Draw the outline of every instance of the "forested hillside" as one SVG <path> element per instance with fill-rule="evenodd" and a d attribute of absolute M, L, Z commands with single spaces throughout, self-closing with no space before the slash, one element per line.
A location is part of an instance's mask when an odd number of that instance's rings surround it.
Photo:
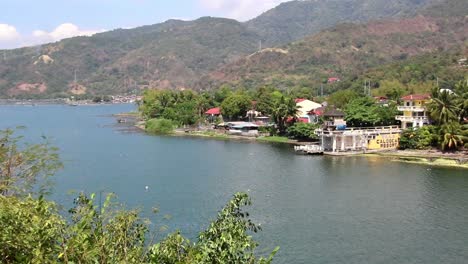
<path fill-rule="evenodd" d="M 120 29 L 98 34 L 91 37 L 77 37 L 39 46 L 3 51 L 0 66 L 0 98 L 41 98 L 138 93 L 147 88 L 172 89 L 217 89 L 223 82 L 252 89 L 268 83 L 283 88 L 295 86 L 316 87 L 332 76 L 345 80 L 357 80 L 360 74 L 383 64 L 404 61 L 412 56 L 446 51 L 465 44 L 467 37 L 467 18 L 468 2 L 463 0 L 386 0 L 326 0 L 320 1 L 293 1 L 285 3 L 244 24 L 230 19 L 205 17 L 192 21 L 170 20 L 164 23 L 132 29 Z M 258 50 L 261 41 L 263 50 Z M 361 23 L 340 23 L 345 21 Z M 279 46 L 272 45 L 286 43 Z"/>
<path fill-rule="evenodd" d="M 161 24 L 126 30 L 121 29 L 95 35 L 91 37 L 77 37 L 50 44 L 34 47 L 5 51 L 5 58 L 0 65 L 0 95 L 12 97 L 33 96 L 42 97 L 88 94 L 112 94 L 129 92 L 149 87 L 170 88 L 187 88 L 202 74 L 206 73 L 255 51 L 259 38 L 254 32 L 248 31 L 244 25 L 234 20 L 208 17 L 189 22 L 173 20 Z"/>
<path fill-rule="evenodd" d="M 259 33 L 266 45 L 271 46 L 285 44 L 315 33 L 327 28 L 332 27 L 340 23 L 350 22 L 357 23 L 389 17 L 401 17 L 413 15 L 417 13 L 428 4 L 441 2 L 437 0 L 324 0 L 318 1 L 314 0 L 296 1 L 298 0 L 284 3 L 252 20 L 247 22 L 248 27 Z"/>
<path fill-rule="evenodd" d="M 444 52 L 456 48 L 461 49 L 466 43 L 468 36 L 467 17 L 432 17 L 419 15 L 413 18 L 399 19 L 389 19 L 370 22 L 366 24 L 343 24 L 290 44 L 277 48 L 263 50 L 233 63 L 227 65 L 203 78 L 199 87 L 216 87 L 227 82 L 233 86 L 256 87 L 269 84 L 283 88 L 296 86 L 305 87 L 317 87 L 326 82 L 331 77 L 352 81 L 359 79 L 360 75 L 372 68 L 391 63 L 403 63 L 411 57 L 430 53 L 435 54 Z M 343 88 L 343 83 L 336 83 L 331 89 Z M 355 85 L 362 86 L 359 82 Z"/>

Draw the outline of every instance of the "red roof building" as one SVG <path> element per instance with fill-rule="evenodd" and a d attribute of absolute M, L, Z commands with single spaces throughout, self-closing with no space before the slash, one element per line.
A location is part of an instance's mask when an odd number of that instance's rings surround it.
<path fill-rule="evenodd" d="M 427 100 L 431 99 L 431 96 L 428 94 L 411 94 L 413 95 L 408 95 L 401 98 L 401 100 L 406 101 L 423 100 Z"/>
<path fill-rule="evenodd" d="M 219 107 L 214 108 L 210 109 L 209 110 L 205 112 L 205 114 L 210 115 L 220 115 L 221 113 L 221 111 Z"/>
<path fill-rule="evenodd" d="M 340 80 L 340 78 L 336 77 L 332 77 L 328 78 L 328 83 L 333 83 L 341 81 Z"/>

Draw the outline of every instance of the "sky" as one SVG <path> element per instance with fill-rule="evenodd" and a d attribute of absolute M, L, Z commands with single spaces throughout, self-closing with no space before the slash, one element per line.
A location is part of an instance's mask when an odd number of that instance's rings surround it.
<path fill-rule="evenodd" d="M 131 28 L 163 22 L 170 19 L 192 20 L 204 16 L 224 17 L 245 21 L 253 18 L 287 0 L 0 0 L 0 49 L 8 49 L 57 41 L 67 37 L 89 35 L 118 28 Z"/>

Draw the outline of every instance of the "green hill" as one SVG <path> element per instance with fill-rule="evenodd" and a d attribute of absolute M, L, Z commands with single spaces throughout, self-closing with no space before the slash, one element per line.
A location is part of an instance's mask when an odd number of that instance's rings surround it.
<path fill-rule="evenodd" d="M 290 44 L 278 48 L 266 49 L 239 60 L 213 72 L 201 79 L 199 87 L 217 87 L 224 83 L 251 88 L 269 84 L 284 88 L 296 86 L 309 87 L 317 87 L 326 82 L 329 77 L 337 77 L 343 80 L 355 80 L 369 69 L 390 63 L 404 61 L 411 57 L 429 53 L 437 53 L 464 46 L 468 38 L 467 18 L 463 17 L 428 17 L 419 15 L 412 18 L 379 20 L 370 22 L 366 24 L 343 24 Z"/>
<path fill-rule="evenodd" d="M 132 29 L 120 29 L 98 34 L 91 37 L 77 37 L 35 47 L 1 51 L 4 55 L 0 63 L 0 97 L 19 98 L 40 98 L 63 97 L 74 95 L 97 95 L 137 92 L 146 88 L 179 89 L 187 88 L 210 89 L 224 83 L 253 87 L 267 83 L 288 87 L 295 85 L 312 86 L 333 75 L 345 78 L 358 75 L 372 67 L 429 52 L 449 49 L 467 41 L 466 19 L 463 15 L 468 8 L 465 0 L 449 0 L 440 5 L 439 0 L 324 0 L 320 1 L 294 1 L 285 3 L 246 23 L 228 19 L 206 17 L 191 21 L 170 20 L 164 23 Z M 376 20 L 367 24 L 336 24 L 344 21 L 361 22 L 384 17 L 409 17 L 402 20 Z M 284 46 L 257 51 L 260 39 L 267 46 L 278 43 L 293 42 Z M 308 35 L 323 28 L 327 29 L 315 35 Z M 414 16 L 417 12 L 425 16 Z"/>
<path fill-rule="evenodd" d="M 293 1 L 284 3 L 273 9 L 266 12 L 258 17 L 247 22 L 249 28 L 259 33 L 267 46 L 274 46 L 288 43 L 302 38 L 338 24 L 350 22 L 357 23 L 389 17 L 402 17 L 415 14 L 427 5 L 439 1 L 435 0 L 323 0 L 319 1 L 313 0 L 306 0 L 304 1 Z"/>
<path fill-rule="evenodd" d="M 246 29 L 245 25 L 233 20 L 207 17 L 188 22 L 173 20 L 160 24 L 125 30 L 121 29 L 95 35 L 91 37 L 77 37 L 63 40 L 59 42 L 35 47 L 5 51 L 5 58 L 0 65 L 0 95 L 14 97 L 28 96 L 46 97 L 85 93 L 98 94 L 109 94 L 122 93 L 147 87 L 174 88 L 187 88 L 202 74 L 207 73 L 222 65 L 236 60 L 254 51 L 257 47 L 259 38 L 257 34 Z"/>

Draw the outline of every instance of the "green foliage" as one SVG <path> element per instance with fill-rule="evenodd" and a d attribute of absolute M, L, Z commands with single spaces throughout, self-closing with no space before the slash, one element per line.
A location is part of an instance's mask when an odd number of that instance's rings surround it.
<path fill-rule="evenodd" d="M 318 136 L 315 134 L 315 130 L 320 126 L 316 124 L 313 124 L 298 122 L 293 125 L 288 127 L 286 131 L 288 136 L 288 137 L 300 140 L 318 140 Z"/>
<path fill-rule="evenodd" d="M 260 231 L 259 227 L 250 220 L 249 214 L 242 209 L 251 204 L 250 198 L 245 193 L 238 193 L 219 213 L 217 219 L 211 223 L 207 229 L 200 234 L 197 243 L 192 243 L 177 232 L 154 244 L 146 238 L 154 237 L 155 233 L 149 233 L 150 224 L 148 220 L 141 218 L 137 210 L 126 210 L 112 202 L 112 195 L 108 195 L 103 205 L 95 205 L 95 195 L 88 197 L 81 193 L 75 201 L 75 206 L 69 210 L 70 217 L 63 217 L 59 214 L 55 204 L 47 201 L 42 197 L 35 199 L 30 196 L 21 198 L 17 197 L 0 195 L 0 245 L 0 262 L 5 263 L 162 263 L 172 264 L 197 263 L 270 263 L 278 249 L 277 247 L 267 259 L 254 255 L 257 244 L 249 233 Z"/>
<path fill-rule="evenodd" d="M 298 113 L 298 108 L 293 98 L 288 98 L 282 95 L 278 92 L 272 93 L 272 103 L 271 107 L 272 111 L 271 115 L 276 125 L 280 135 L 282 135 L 286 133 L 287 126 L 287 122 L 289 118 L 296 119 L 297 111 Z"/>
<path fill-rule="evenodd" d="M 440 146 L 443 151 L 452 151 L 457 150 L 464 146 L 465 143 L 468 142 L 468 136 L 467 131 L 463 131 L 463 127 L 456 122 L 453 122 L 442 125 L 440 129 Z"/>
<path fill-rule="evenodd" d="M 172 121 L 167 119 L 164 119 L 160 118 L 162 119 L 151 119 L 146 122 L 146 126 L 145 128 L 147 132 L 157 134 L 169 134 L 173 132 L 174 130 L 174 125 Z"/>
<path fill-rule="evenodd" d="M 441 91 L 437 88 L 433 89 L 431 102 L 428 105 L 428 110 L 432 119 L 438 123 L 436 124 L 442 125 L 447 124 L 453 121 L 457 121 L 459 116 L 459 110 L 456 103 L 456 95 L 452 94 L 453 93 L 446 90 Z"/>
<path fill-rule="evenodd" d="M 181 91 L 159 90 L 147 90 L 144 94 L 143 100 L 139 107 L 139 109 L 143 116 L 148 119 L 155 118 L 161 118 L 170 120 L 179 125 L 193 125 L 197 123 L 203 115 L 206 110 L 214 103 L 209 100 L 209 94 L 199 94 L 189 90 Z"/>
<path fill-rule="evenodd" d="M 16 136 L 14 130 L 10 129 L 0 130 L 0 195 L 23 195 L 32 193 L 33 187 L 37 187 L 39 194 L 46 194 L 50 191 L 51 185 L 49 179 L 56 171 L 62 167 L 62 163 L 59 160 L 58 149 L 50 145 L 44 136 L 44 143 L 31 145 L 22 143 L 22 136 Z"/>
<path fill-rule="evenodd" d="M 438 131 L 436 127 L 432 126 L 425 126 L 421 128 L 411 128 L 404 130 L 401 136 L 400 140 L 399 149 L 418 149 L 422 150 L 431 148 L 432 147 L 437 146 L 439 137 L 438 136 Z"/>
<path fill-rule="evenodd" d="M 148 222 L 144 219 L 140 218 L 137 210 L 123 210 L 117 207 L 113 208 L 113 204 L 111 203 L 112 195 L 108 195 L 101 209 L 95 205 L 95 195 L 88 197 L 81 193 L 75 201 L 75 207 L 70 210 L 72 222 L 68 224 L 64 234 L 56 239 L 61 246 L 61 252 L 58 256 L 60 262 L 70 263 L 142 263 L 146 258 L 145 241 L 145 237 L 148 230 Z"/>
<path fill-rule="evenodd" d="M 456 96 L 455 99 L 455 103 L 457 108 L 459 112 L 458 114 L 460 119 L 462 122 L 466 119 L 468 119 L 468 79 L 467 79 L 460 81 L 455 87 L 454 91 Z"/>
<path fill-rule="evenodd" d="M 344 111 L 346 115 L 345 119 L 347 122 L 348 126 L 357 127 L 361 127 L 381 125 L 392 125 L 396 124 L 395 117 L 398 112 L 395 104 L 391 104 L 387 106 L 377 105 L 374 99 L 369 97 L 362 97 L 352 101 L 345 107 Z"/>
<path fill-rule="evenodd" d="M 199 235 L 199 240 L 196 246 L 198 263 L 265 263 L 270 263 L 274 254 L 278 249 L 274 251 L 268 260 L 262 258 L 258 259 L 255 256 L 254 251 L 258 244 L 252 238 L 247 232 L 257 232 L 261 229 L 248 218 L 250 213 L 243 211 L 243 207 L 251 205 L 251 201 L 247 194 L 243 193 L 237 193 L 233 198 L 218 214 L 218 218 L 210 224 L 208 228 Z"/>
<path fill-rule="evenodd" d="M 244 118 L 249 110 L 252 108 L 252 102 L 251 98 L 247 95 L 243 93 L 237 93 L 229 96 L 222 102 L 221 107 L 221 111 L 223 115 L 231 120 L 236 120 Z"/>
<path fill-rule="evenodd" d="M 38 199 L 34 199 L 30 196 L 22 198 L 11 196 L 4 196 L 0 194 L 0 262 L 5 264 L 12 263 L 54 263 L 61 249 L 57 239 L 61 237 L 65 228 L 65 220 L 59 215 L 55 204 L 47 201 L 42 197 Z"/>
<path fill-rule="evenodd" d="M 372 98 L 367 97 L 363 97 L 354 100 L 349 103 L 344 110 L 346 115 L 345 119 L 346 119 L 348 126 L 357 127 L 361 127 L 372 126 L 378 122 L 379 118 L 376 112 L 377 108 L 375 103 Z"/>
<path fill-rule="evenodd" d="M 358 93 L 352 90 L 346 89 L 348 90 L 344 90 L 338 91 L 330 95 L 327 101 L 329 105 L 333 106 L 337 108 L 342 108 L 346 107 L 346 105 L 360 96 Z"/>
<path fill-rule="evenodd" d="M 163 264 L 178 263 L 195 263 L 196 252 L 192 243 L 181 235 L 179 231 L 175 233 L 171 234 L 167 237 L 161 242 L 151 247 L 150 252 L 149 258 L 151 263 L 159 263 Z"/>

